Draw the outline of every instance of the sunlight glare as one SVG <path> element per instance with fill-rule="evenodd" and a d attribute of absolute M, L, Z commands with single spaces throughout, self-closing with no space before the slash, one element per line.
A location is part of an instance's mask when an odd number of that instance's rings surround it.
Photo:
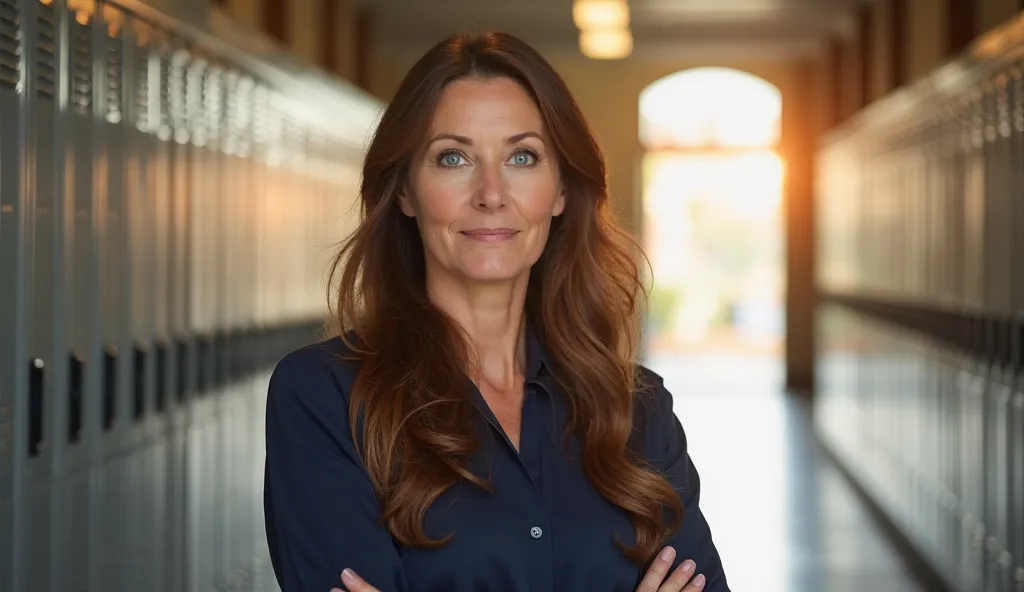
<path fill-rule="evenodd" d="M 650 149 L 689 147 L 758 147 L 775 145 L 778 140 L 781 111 L 781 94 L 777 88 L 765 81 L 749 74 L 726 68 L 699 68 L 670 75 L 651 84 L 640 94 L 640 134 L 642 143 Z"/>

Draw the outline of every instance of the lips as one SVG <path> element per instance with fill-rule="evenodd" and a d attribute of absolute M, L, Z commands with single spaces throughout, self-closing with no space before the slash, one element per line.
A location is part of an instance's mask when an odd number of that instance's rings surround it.
<path fill-rule="evenodd" d="M 477 228 L 460 231 L 460 233 L 470 239 L 485 242 L 494 242 L 508 240 L 516 236 L 519 231 L 514 229 L 506 228 Z"/>

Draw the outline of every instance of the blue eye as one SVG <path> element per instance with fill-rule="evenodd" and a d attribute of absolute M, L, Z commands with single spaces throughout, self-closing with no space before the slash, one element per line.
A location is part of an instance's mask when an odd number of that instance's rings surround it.
<path fill-rule="evenodd" d="M 520 151 L 513 155 L 511 160 L 513 165 L 519 167 L 525 167 L 532 166 L 537 161 L 537 156 L 529 151 Z"/>
<path fill-rule="evenodd" d="M 440 166 L 452 168 L 460 166 L 462 157 L 458 152 L 446 152 L 439 155 L 438 160 Z"/>

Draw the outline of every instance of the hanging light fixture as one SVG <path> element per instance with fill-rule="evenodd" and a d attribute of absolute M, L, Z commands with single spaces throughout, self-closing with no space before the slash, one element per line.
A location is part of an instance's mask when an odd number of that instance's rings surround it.
<path fill-rule="evenodd" d="M 581 52 L 586 56 L 595 59 L 621 59 L 626 57 L 632 52 L 633 44 L 633 39 L 629 29 L 611 29 L 607 30 L 581 30 L 579 43 Z"/>
<path fill-rule="evenodd" d="M 629 27 L 630 20 L 629 7 L 626 0 L 575 0 L 573 7 L 573 20 L 580 31 L 579 40 L 580 51 L 586 56 L 593 59 L 621 59 L 627 57 L 633 50 L 633 40 Z"/>
<path fill-rule="evenodd" d="M 629 8 L 626 0 L 576 0 L 573 6 L 573 17 L 575 25 L 581 30 L 612 29 L 623 29 L 629 26 Z"/>

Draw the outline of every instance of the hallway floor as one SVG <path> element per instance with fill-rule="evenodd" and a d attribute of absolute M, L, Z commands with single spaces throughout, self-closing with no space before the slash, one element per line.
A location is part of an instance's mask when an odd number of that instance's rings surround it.
<path fill-rule="evenodd" d="M 922 591 L 836 467 L 829 462 L 814 439 L 810 409 L 806 402 L 783 394 L 781 368 L 772 358 L 723 355 L 689 355 L 685 357 L 649 358 L 647 365 L 662 376 L 675 399 L 675 409 L 687 433 L 690 451 L 702 479 L 702 508 L 709 521 L 734 592 L 913 592 Z"/>

